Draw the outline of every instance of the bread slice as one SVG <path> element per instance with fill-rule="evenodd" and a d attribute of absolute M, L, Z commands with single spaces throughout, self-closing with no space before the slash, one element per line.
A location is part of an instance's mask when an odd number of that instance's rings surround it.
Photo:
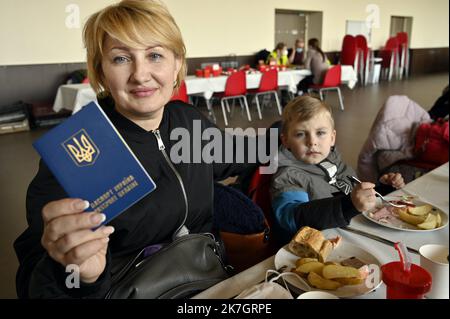
<path fill-rule="evenodd" d="M 303 258 L 317 258 L 321 262 L 325 262 L 328 256 L 333 249 L 333 245 L 330 241 L 325 239 L 321 232 L 315 229 L 305 226 L 300 229 L 296 234 L 289 244 L 289 250 L 296 255 Z"/>

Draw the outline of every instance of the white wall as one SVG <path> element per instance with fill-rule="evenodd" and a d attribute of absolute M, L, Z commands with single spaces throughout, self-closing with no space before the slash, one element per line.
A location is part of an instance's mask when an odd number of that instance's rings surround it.
<path fill-rule="evenodd" d="M 413 17 L 411 48 L 449 47 L 449 0 L 315 0 L 226 0 L 164 0 L 181 28 L 186 44 L 189 57 L 220 56 L 231 54 L 250 55 L 263 48 L 272 49 L 274 44 L 275 9 L 323 11 L 323 27 L 322 46 L 325 51 L 340 51 L 341 41 L 345 33 L 346 20 L 366 20 L 369 14 L 366 10 L 367 4 L 374 3 L 380 8 L 380 28 L 373 29 L 371 46 L 376 49 L 384 44 L 389 35 L 390 15 L 409 16 Z M 0 65 L 83 62 L 85 58 L 81 36 L 82 26 L 87 17 L 97 10 L 116 1 L 112 0 L 0 0 Z M 72 3 L 76 4 L 80 10 L 80 28 L 67 28 L 65 19 L 74 15 L 66 12 L 66 6 Z"/>

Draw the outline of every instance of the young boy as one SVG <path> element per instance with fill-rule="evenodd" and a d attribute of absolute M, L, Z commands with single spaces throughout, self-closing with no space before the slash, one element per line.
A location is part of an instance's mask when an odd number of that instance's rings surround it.
<path fill-rule="evenodd" d="M 375 206 L 375 199 L 374 184 L 365 182 L 354 186 L 348 176 L 356 176 L 354 170 L 343 162 L 335 146 L 336 133 L 330 108 L 318 99 L 308 96 L 302 96 L 293 100 L 285 107 L 282 117 L 282 129 L 281 136 L 282 144 L 279 151 L 279 165 L 277 173 L 273 176 L 271 185 L 272 205 L 275 217 L 274 231 L 276 238 L 284 243 L 289 241 L 302 226 L 309 226 L 320 230 L 344 226 L 348 224 L 352 218 L 361 212 L 371 209 Z M 380 182 L 399 189 L 405 185 L 402 176 L 396 172 L 381 176 Z"/>

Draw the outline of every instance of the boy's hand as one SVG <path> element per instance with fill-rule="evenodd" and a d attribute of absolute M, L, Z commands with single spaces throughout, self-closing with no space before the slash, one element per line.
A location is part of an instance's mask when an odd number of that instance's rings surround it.
<path fill-rule="evenodd" d="M 375 184 L 373 184 L 368 182 L 364 182 L 356 185 L 353 189 L 351 193 L 351 199 L 353 204 L 356 209 L 360 212 L 366 211 L 372 209 L 376 206 L 375 189 L 374 191 Z"/>
<path fill-rule="evenodd" d="M 384 184 L 389 185 L 390 185 L 396 189 L 403 188 L 405 185 L 404 180 L 401 174 L 399 173 L 387 173 L 389 174 L 384 174 L 384 175 L 380 177 L 379 181 Z"/>

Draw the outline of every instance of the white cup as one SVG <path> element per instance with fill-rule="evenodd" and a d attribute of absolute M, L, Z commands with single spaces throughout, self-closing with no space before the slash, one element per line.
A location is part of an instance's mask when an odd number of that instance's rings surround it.
<path fill-rule="evenodd" d="M 420 258 L 420 265 L 429 272 L 432 277 L 432 286 L 430 292 L 426 294 L 426 298 L 435 299 L 449 299 L 449 263 L 448 259 L 449 253 L 449 247 L 444 245 L 428 244 L 430 245 L 424 245 L 419 248 Z"/>

